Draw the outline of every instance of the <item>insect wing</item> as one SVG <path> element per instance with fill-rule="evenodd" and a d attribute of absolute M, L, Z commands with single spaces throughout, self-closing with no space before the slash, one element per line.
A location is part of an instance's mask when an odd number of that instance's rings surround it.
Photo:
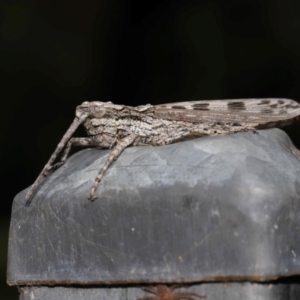
<path fill-rule="evenodd" d="M 215 122 L 228 123 L 232 123 L 236 122 L 246 124 L 255 124 L 260 125 L 283 120 L 286 121 L 294 118 L 300 115 L 300 105 L 295 101 L 289 99 L 269 98 L 262 99 L 246 99 L 195 101 L 182 102 L 163 104 L 155 106 L 155 111 L 154 116 L 158 118 L 172 120 L 199 123 L 197 122 L 217 123 Z"/>

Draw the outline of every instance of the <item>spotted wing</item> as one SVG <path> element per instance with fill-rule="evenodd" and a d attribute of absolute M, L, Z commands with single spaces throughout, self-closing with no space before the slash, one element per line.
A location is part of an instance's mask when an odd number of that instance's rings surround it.
<path fill-rule="evenodd" d="M 300 114 L 300 105 L 295 101 L 290 99 L 272 98 L 265 98 L 263 99 L 245 99 L 196 101 L 181 102 L 157 105 L 155 107 L 154 117 L 164 119 L 197 123 L 203 122 L 210 123 L 218 123 L 216 122 L 231 124 L 231 123 L 252 124 L 258 127 L 270 127 L 280 125 L 282 126 L 290 124 L 297 120 Z"/>

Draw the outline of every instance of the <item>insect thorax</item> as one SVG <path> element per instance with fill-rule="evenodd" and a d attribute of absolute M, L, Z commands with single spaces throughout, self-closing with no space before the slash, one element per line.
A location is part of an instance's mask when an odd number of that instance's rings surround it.
<path fill-rule="evenodd" d="M 99 146 L 105 148 L 109 148 L 116 140 L 120 140 L 130 134 L 134 134 L 139 138 L 139 142 L 135 145 L 142 145 L 149 144 L 151 139 L 153 118 L 151 115 L 142 113 L 135 111 L 128 111 L 126 112 L 122 111 L 122 113 L 118 112 L 115 113 L 113 117 L 110 113 L 110 115 L 104 116 L 101 118 L 87 118 L 83 125 L 86 129 L 88 136 Z"/>

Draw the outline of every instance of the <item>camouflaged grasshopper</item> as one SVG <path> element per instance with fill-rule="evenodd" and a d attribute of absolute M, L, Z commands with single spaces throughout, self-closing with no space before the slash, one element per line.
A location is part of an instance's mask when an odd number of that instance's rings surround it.
<path fill-rule="evenodd" d="M 105 163 L 98 173 L 90 192 L 89 199 L 96 200 L 95 192 L 105 173 L 113 161 L 117 159 L 125 148 L 131 146 L 149 145 L 158 146 L 209 135 L 225 135 L 237 132 L 288 125 L 297 121 L 300 114 L 300 105 L 295 101 L 288 99 L 268 98 L 270 99 L 247 99 L 225 100 L 195 101 L 172 103 L 153 106 L 149 104 L 135 107 L 120 105 L 116 105 L 111 102 L 84 102 L 77 107 L 75 119 L 65 134 L 47 163 L 27 194 L 26 199 L 28 204 L 41 179 L 51 171 L 60 166 L 66 161 L 72 146 L 98 147 L 112 149 Z M 84 138 L 70 138 L 81 123 L 86 129 L 88 137 Z M 65 146 L 64 152 L 59 162 L 53 165 L 55 160 Z"/>

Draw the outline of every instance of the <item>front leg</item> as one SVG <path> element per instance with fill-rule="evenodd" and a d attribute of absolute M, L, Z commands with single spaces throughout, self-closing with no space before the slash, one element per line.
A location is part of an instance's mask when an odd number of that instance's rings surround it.
<path fill-rule="evenodd" d="M 52 167 L 51 166 L 67 142 L 78 127 L 81 124 L 87 119 L 88 115 L 89 114 L 83 113 L 82 114 L 78 114 L 73 121 L 71 125 L 65 134 L 56 148 L 54 152 L 45 166 L 27 193 L 26 198 L 26 206 L 30 206 L 31 198 L 37 188 L 39 183 L 43 177 L 44 177 L 47 172 L 47 170 Z"/>
<path fill-rule="evenodd" d="M 90 147 L 94 147 L 99 145 L 90 138 L 71 138 L 67 144 L 64 151 L 62 156 L 59 162 L 53 165 L 49 166 L 44 175 L 45 176 L 46 176 L 52 171 L 64 164 L 68 157 L 72 146 Z"/>
<path fill-rule="evenodd" d="M 95 192 L 98 186 L 102 179 L 104 174 L 109 167 L 112 163 L 112 162 L 118 158 L 125 148 L 129 146 L 134 143 L 134 142 L 137 137 L 135 134 L 130 134 L 119 141 L 118 140 L 110 153 L 108 158 L 104 165 L 99 172 L 97 176 L 91 189 L 89 199 L 92 201 L 96 199 Z"/>

